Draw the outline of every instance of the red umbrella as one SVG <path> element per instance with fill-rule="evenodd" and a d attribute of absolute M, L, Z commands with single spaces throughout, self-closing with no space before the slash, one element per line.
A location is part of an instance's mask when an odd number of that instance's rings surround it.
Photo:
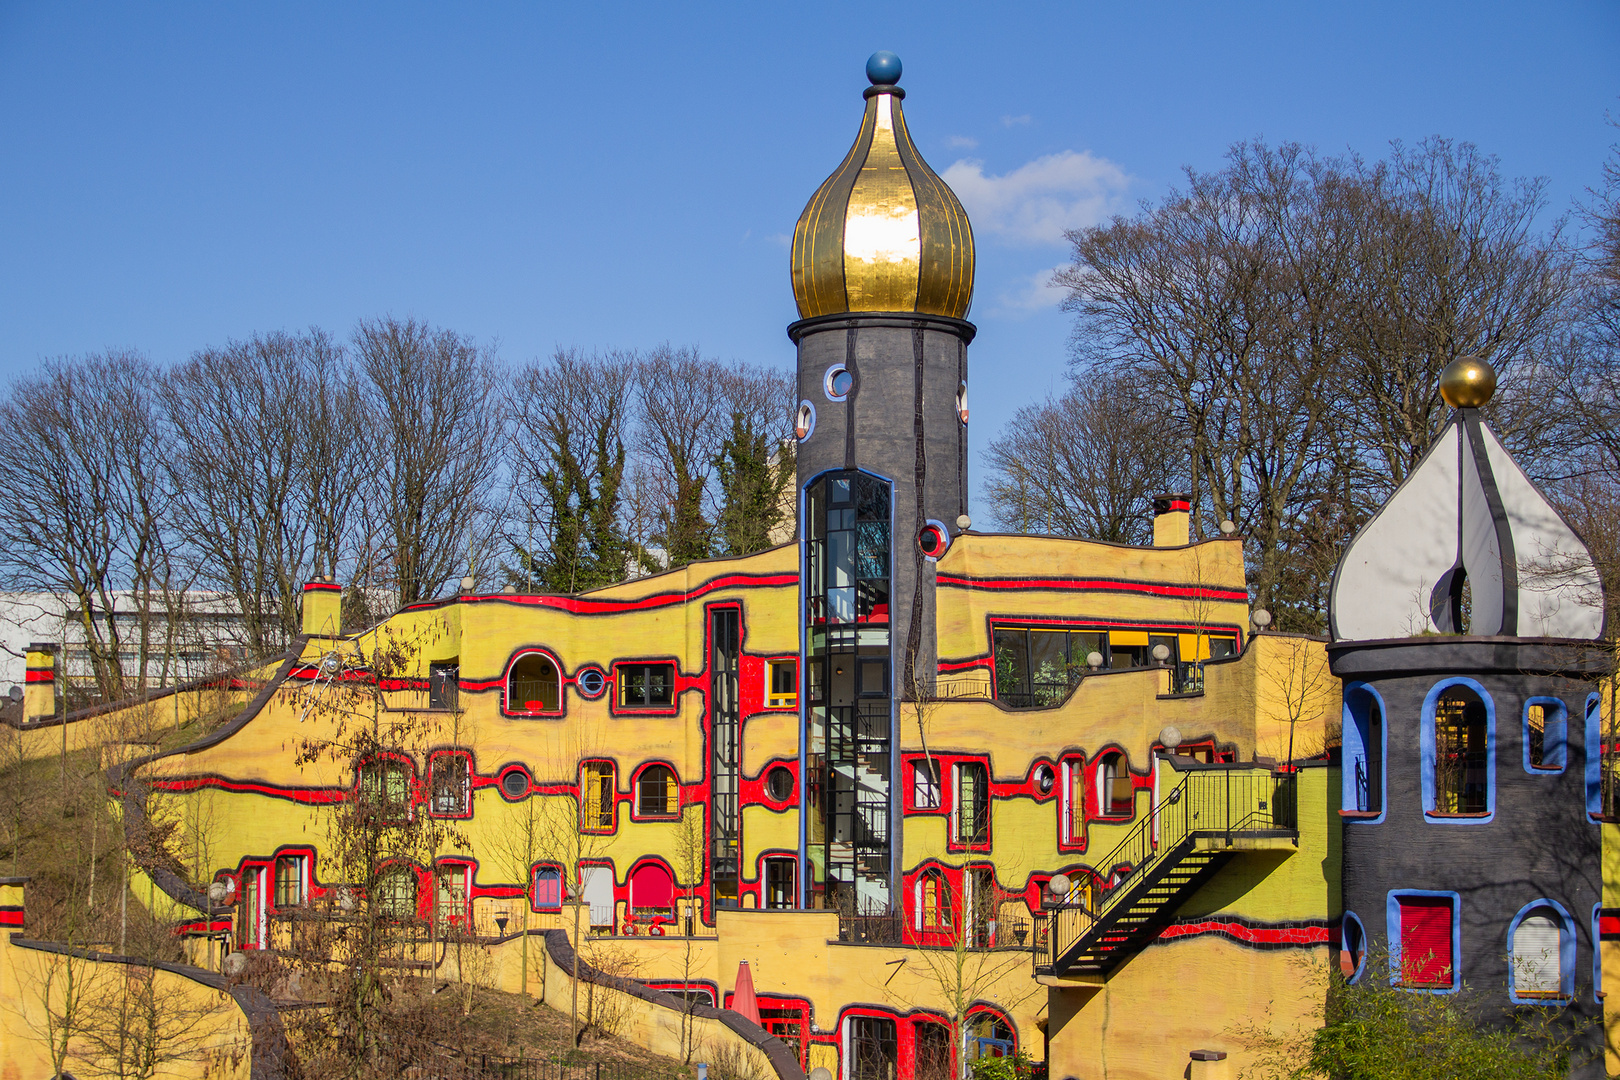
<path fill-rule="evenodd" d="M 752 979 L 751 970 L 747 961 L 741 961 L 736 979 L 731 1008 L 757 1025 L 762 1024 Z"/>

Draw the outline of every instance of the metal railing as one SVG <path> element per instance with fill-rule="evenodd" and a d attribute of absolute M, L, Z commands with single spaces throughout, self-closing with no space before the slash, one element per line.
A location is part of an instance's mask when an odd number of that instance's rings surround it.
<path fill-rule="evenodd" d="M 1294 773 L 1274 774 L 1268 770 L 1211 769 L 1191 772 L 1106 856 L 1095 865 L 1101 881 L 1077 881 L 1064 899 L 1052 906 L 1036 935 L 1039 961 L 1048 969 L 1135 891 L 1135 887 L 1179 859 L 1201 839 L 1223 841 L 1229 847 L 1239 836 L 1297 836 L 1297 790 Z"/>
<path fill-rule="evenodd" d="M 514 1057 L 463 1051 L 439 1044 L 441 1052 L 407 1068 L 401 1075 L 409 1080 L 624 1080 L 629 1074 L 622 1066 L 597 1062 L 569 1062 L 559 1057 Z"/>

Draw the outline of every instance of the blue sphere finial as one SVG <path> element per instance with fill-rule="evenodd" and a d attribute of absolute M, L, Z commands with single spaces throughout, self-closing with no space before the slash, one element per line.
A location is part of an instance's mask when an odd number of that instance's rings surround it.
<path fill-rule="evenodd" d="M 898 83 L 902 72 L 902 65 L 898 56 L 891 51 L 879 50 L 870 57 L 866 65 L 866 73 L 869 80 L 873 85 L 892 85 Z"/>

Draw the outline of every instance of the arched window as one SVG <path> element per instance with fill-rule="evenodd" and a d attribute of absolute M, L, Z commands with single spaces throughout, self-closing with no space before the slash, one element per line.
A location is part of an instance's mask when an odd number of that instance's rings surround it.
<path fill-rule="evenodd" d="M 402 921 L 415 918 L 417 914 L 417 895 L 418 881 L 416 872 L 408 866 L 395 866 L 387 869 L 378 877 L 376 888 L 376 909 L 383 918 Z"/>
<path fill-rule="evenodd" d="M 560 674 L 554 661 L 545 653 L 531 652 L 520 656 L 509 668 L 506 689 L 507 712 L 518 714 L 540 714 L 561 711 Z"/>
<path fill-rule="evenodd" d="M 1518 1003 L 1543 1003 L 1568 999 L 1573 995 L 1575 944 L 1573 921 L 1565 909 L 1554 901 L 1540 900 L 1527 905 L 1518 912 L 1509 929 L 1510 999 Z"/>
<path fill-rule="evenodd" d="M 1561 700 L 1551 697 L 1534 697 L 1525 702 L 1523 740 L 1525 770 L 1532 773 L 1558 773 L 1563 771 L 1567 763 L 1567 711 Z"/>
<path fill-rule="evenodd" d="M 1433 819 L 1459 818 L 1488 820 L 1494 809 L 1493 769 L 1494 733 L 1494 705 L 1478 684 L 1466 679 L 1455 679 L 1436 685 L 1425 700 L 1422 733 L 1424 810 Z"/>
<path fill-rule="evenodd" d="M 914 928 L 921 932 L 950 930 L 952 923 L 952 908 L 949 891 L 942 875 L 938 870 L 930 869 L 918 876 L 915 885 Z"/>
<path fill-rule="evenodd" d="M 1134 784 L 1125 755 L 1115 752 L 1104 756 L 1097 765 L 1097 784 L 1098 814 L 1112 816 L 1131 816 L 1134 812 Z"/>
<path fill-rule="evenodd" d="M 630 903 L 633 913 L 643 917 L 654 916 L 669 917 L 673 915 L 674 899 L 674 884 L 670 871 L 660 863 L 649 862 L 641 865 L 632 872 L 630 880 Z"/>
<path fill-rule="evenodd" d="M 920 1019 L 914 1022 L 913 1031 L 914 1059 L 914 1080 L 953 1080 L 953 1071 L 951 1067 L 950 1028 L 944 1023 Z"/>
<path fill-rule="evenodd" d="M 532 901 L 533 909 L 537 911 L 555 911 L 560 909 L 563 895 L 563 879 L 561 867 L 541 864 L 533 869 L 533 886 Z"/>
<path fill-rule="evenodd" d="M 1001 1016 L 988 1012 L 980 1012 L 970 1016 L 964 1027 L 964 1060 L 970 1062 L 989 1057 L 1012 1057 L 1016 1051 L 1016 1036 L 1010 1024 Z"/>
<path fill-rule="evenodd" d="M 1341 974 L 1349 981 L 1355 981 L 1361 974 L 1366 954 L 1366 941 L 1365 930 L 1359 918 L 1353 912 L 1345 911 L 1341 919 L 1339 938 L 1339 966 Z"/>
<path fill-rule="evenodd" d="M 1062 784 L 1059 797 L 1060 839 L 1064 844 L 1078 844 L 1084 838 L 1086 814 L 1085 800 L 1086 784 L 1083 758 L 1065 758 L 1061 763 Z"/>
<path fill-rule="evenodd" d="M 674 817 L 680 814 L 680 788 L 674 773 L 669 767 L 661 764 L 654 764 L 646 767 L 638 774 L 636 786 L 636 812 L 638 817 Z"/>
<path fill-rule="evenodd" d="M 1343 700 L 1343 734 L 1342 809 L 1357 813 L 1382 815 L 1385 787 L 1384 768 L 1386 741 L 1382 703 L 1376 692 L 1361 683 L 1346 688 Z"/>

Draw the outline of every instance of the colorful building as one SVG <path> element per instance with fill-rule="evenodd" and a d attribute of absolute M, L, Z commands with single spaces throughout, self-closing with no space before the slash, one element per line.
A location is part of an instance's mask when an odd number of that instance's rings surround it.
<path fill-rule="evenodd" d="M 1581 1016 L 1600 1015 L 1595 944 L 1602 925 L 1595 683 L 1587 647 L 1602 627 L 1576 612 L 1581 547 L 1468 407 L 1347 555 L 1335 589 L 1333 642 L 1254 630 L 1238 537 L 1191 542 L 1186 497 L 1156 499 L 1152 547 L 976 532 L 968 518 L 966 442 L 974 243 L 963 207 L 915 150 L 902 112 L 898 59 L 874 55 L 856 144 L 804 209 L 792 243 L 798 361 L 798 539 L 747 558 L 711 560 L 575 596 L 464 589 L 405 609 L 358 635 L 337 632 L 341 586 L 313 581 L 304 591 L 304 634 L 233 720 L 198 742 L 120 773 L 124 793 L 147 791 L 201 831 L 174 868 L 146 867 L 166 915 L 192 937 L 195 958 L 290 949 L 309 922 L 342 916 L 362 890 L 420 935 L 428 967 L 459 974 L 449 938 L 476 943 L 501 987 L 560 994 L 559 942 L 620 945 L 644 1003 L 627 1033 L 666 1050 L 680 999 L 726 1007 L 746 960 L 764 1029 L 729 1027 L 785 1078 L 823 1068 L 841 1080 L 951 1077 L 981 1055 L 1025 1052 L 1057 1078 L 1223 1076 L 1254 1051 L 1256 1030 L 1300 1030 L 1321 1018 L 1324 998 L 1300 965 L 1360 972 L 1378 947 L 1415 960 L 1395 976 L 1425 991 L 1491 977 L 1505 949 L 1557 944 L 1510 992 Z M 357 804 L 411 823 L 442 823 L 435 840 L 355 881 L 332 839 L 335 818 Z M 1516 585 L 1514 554 L 1538 543 L 1568 577 Z M 49 709 L 31 699 L 29 731 L 49 731 Z M 1458 636 L 1462 592 L 1464 567 L 1473 622 Z M 1409 584 L 1438 599 L 1411 611 Z M 1573 838 L 1549 861 L 1546 836 Z"/>

